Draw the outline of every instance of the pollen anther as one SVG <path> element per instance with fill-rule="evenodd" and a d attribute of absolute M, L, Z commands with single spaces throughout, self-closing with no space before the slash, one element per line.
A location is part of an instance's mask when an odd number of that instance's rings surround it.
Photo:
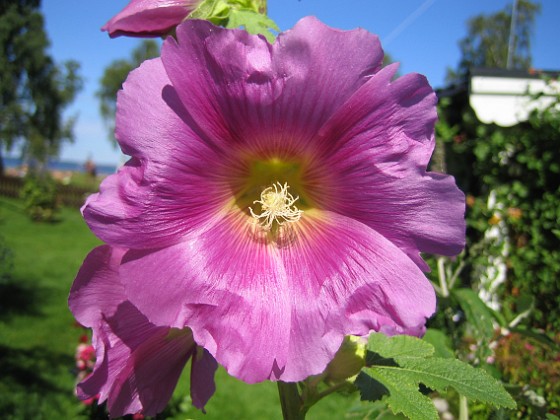
<path fill-rule="evenodd" d="M 256 219 L 263 229 L 267 231 L 271 230 L 274 222 L 281 226 L 286 223 L 291 223 L 299 221 L 303 212 L 293 205 L 299 198 L 298 196 L 294 197 L 288 191 L 289 186 L 285 182 L 283 186 L 279 181 L 261 192 L 260 200 L 256 200 L 252 203 L 261 205 L 262 212 L 257 214 L 249 207 L 252 217 Z"/>

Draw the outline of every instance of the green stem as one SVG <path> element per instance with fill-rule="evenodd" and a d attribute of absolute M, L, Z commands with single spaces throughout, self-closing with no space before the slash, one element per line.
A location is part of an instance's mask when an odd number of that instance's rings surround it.
<path fill-rule="evenodd" d="M 449 290 L 446 276 L 445 267 L 445 261 L 443 257 L 439 257 L 437 260 L 438 272 L 438 278 L 439 278 L 442 297 L 446 298 L 449 297 Z"/>
<path fill-rule="evenodd" d="M 349 386 L 349 383 L 343 381 L 317 394 L 315 402 L 317 402 L 326 396 L 327 396 L 339 390 Z"/>
<path fill-rule="evenodd" d="M 466 396 L 460 395 L 459 414 L 459 420 L 469 420 L 468 404 Z"/>
<path fill-rule="evenodd" d="M 303 406 L 301 398 L 299 394 L 297 383 L 288 383 L 279 381 L 277 382 L 281 406 L 284 420 L 305 420 L 305 413 L 303 410 Z"/>

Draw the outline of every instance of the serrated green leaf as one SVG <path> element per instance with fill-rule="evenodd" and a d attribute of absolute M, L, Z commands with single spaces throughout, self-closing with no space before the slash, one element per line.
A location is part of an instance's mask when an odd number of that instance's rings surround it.
<path fill-rule="evenodd" d="M 474 291 L 470 289 L 462 288 L 460 289 L 455 289 L 451 292 L 456 298 L 459 304 L 464 312 L 468 322 L 474 326 L 475 330 L 479 332 L 484 338 L 489 339 L 493 336 L 494 328 L 492 321 L 492 313 L 489 309 Z"/>
<path fill-rule="evenodd" d="M 401 413 L 410 419 L 419 420 L 435 420 L 439 419 L 438 413 L 430 398 L 422 394 L 418 390 L 418 385 L 416 384 L 404 381 L 398 371 L 383 368 L 379 369 L 375 368 L 364 368 L 363 372 L 375 380 L 383 384 L 389 390 L 389 394 L 383 399 L 395 414 Z"/>
<path fill-rule="evenodd" d="M 445 392 L 450 386 L 467 398 L 490 404 L 497 407 L 516 408 L 516 403 L 499 382 L 482 369 L 477 369 L 457 359 L 434 358 L 418 358 L 411 357 L 399 359 L 400 368 L 380 367 L 376 369 L 398 370 L 403 379 L 410 382 L 421 383 L 440 392 Z"/>
<path fill-rule="evenodd" d="M 265 36 L 270 43 L 274 43 L 275 37 L 274 35 L 270 30 L 280 31 L 275 22 L 266 16 L 251 10 L 242 10 L 232 9 L 230 13 L 227 25 L 228 28 L 233 28 L 244 27 L 250 34 L 260 34 Z"/>
<path fill-rule="evenodd" d="M 389 337 L 381 333 L 373 333 L 369 336 L 368 341 L 367 350 L 378 354 L 386 358 L 391 358 L 398 362 L 401 357 L 406 357 L 410 356 L 417 357 L 431 357 L 434 353 L 434 347 L 429 343 L 413 337 L 404 335 Z"/>
<path fill-rule="evenodd" d="M 359 389 L 360 393 L 361 400 L 366 401 L 374 402 L 375 401 L 381 400 L 383 396 L 389 395 L 389 390 L 381 383 L 362 371 L 358 375 L 354 383 L 355 386 Z"/>
<path fill-rule="evenodd" d="M 371 334 L 368 343 L 368 352 L 374 356 L 367 359 L 368 366 L 361 371 L 367 376 L 355 384 L 366 398 L 377 399 L 384 395 L 383 386 L 390 394 L 383 397 L 395 413 L 402 413 L 411 418 L 420 418 L 411 406 L 420 404 L 424 407 L 427 399 L 418 390 L 420 383 L 439 392 L 445 392 L 450 386 L 465 397 L 498 407 L 515 408 L 515 402 L 499 382 L 482 369 L 476 369 L 465 363 L 453 358 L 433 357 L 434 347 L 429 343 L 414 337 L 406 336 L 388 337 L 382 334 Z M 438 336 L 437 332 L 432 332 L 432 336 Z"/>
<path fill-rule="evenodd" d="M 449 337 L 441 331 L 436 329 L 427 329 L 426 333 L 423 338 L 423 340 L 431 344 L 435 348 L 434 356 L 444 358 L 455 358 L 455 352 L 451 349 Z"/>

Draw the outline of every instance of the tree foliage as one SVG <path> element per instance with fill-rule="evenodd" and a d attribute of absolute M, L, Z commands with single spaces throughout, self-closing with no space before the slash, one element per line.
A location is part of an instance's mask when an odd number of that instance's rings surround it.
<path fill-rule="evenodd" d="M 453 81 L 466 75 L 469 69 L 476 67 L 507 68 L 509 42 L 513 11 L 512 5 L 508 4 L 504 9 L 492 14 L 486 15 L 482 14 L 473 17 L 467 21 L 467 34 L 459 43 L 461 58 L 457 72 L 449 71 L 448 80 Z M 532 59 L 530 49 L 530 43 L 536 16 L 540 11 L 540 4 L 527 0 L 518 0 L 515 15 L 515 24 L 513 28 L 513 44 L 510 52 L 512 68 L 525 70 L 530 68 Z"/>
<path fill-rule="evenodd" d="M 105 121 L 109 131 L 109 137 L 116 146 L 114 135 L 114 129 L 117 93 L 121 88 L 129 73 L 140 65 L 143 61 L 159 56 L 159 44 L 153 40 L 144 40 L 132 52 L 128 59 L 119 59 L 112 62 L 106 68 L 100 81 L 100 86 L 96 94 L 100 101 L 100 112 Z"/>
<path fill-rule="evenodd" d="M 79 73 L 79 64 L 71 60 L 58 65 L 48 53 L 49 41 L 44 29 L 44 20 L 39 8 L 40 0 L 21 0 L 7 1 L 3 0 L 0 4 L 0 43 L 2 50 L 0 57 L 0 97 L 0 151 L 4 148 L 9 150 L 17 145 L 21 146 L 22 155 L 34 158 L 41 162 L 58 153 L 63 142 L 72 140 L 74 118 L 64 120 L 63 112 L 83 85 Z"/>

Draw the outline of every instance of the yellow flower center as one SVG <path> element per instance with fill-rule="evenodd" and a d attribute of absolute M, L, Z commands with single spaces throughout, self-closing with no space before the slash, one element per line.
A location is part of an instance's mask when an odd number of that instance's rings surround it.
<path fill-rule="evenodd" d="M 298 196 L 294 197 L 288 191 L 289 187 L 287 183 L 282 184 L 278 181 L 271 186 L 263 190 L 259 200 L 253 201 L 253 204 L 261 204 L 261 214 L 256 214 L 250 206 L 249 209 L 251 215 L 260 225 L 265 230 L 270 232 L 275 222 L 280 226 L 289 223 L 297 222 L 301 217 L 303 211 L 298 209 L 294 204 L 299 198 Z"/>

